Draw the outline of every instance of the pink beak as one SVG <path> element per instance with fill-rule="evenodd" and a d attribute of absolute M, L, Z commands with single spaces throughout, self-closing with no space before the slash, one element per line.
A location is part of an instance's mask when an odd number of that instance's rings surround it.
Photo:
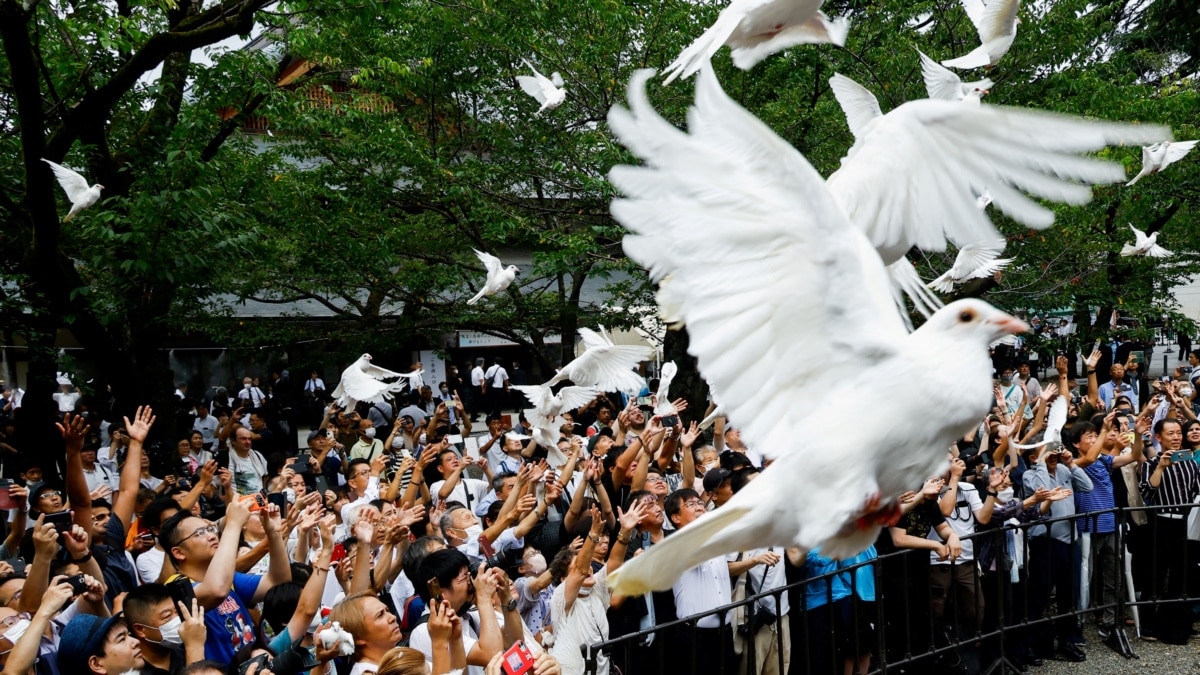
<path fill-rule="evenodd" d="M 1007 333 L 1014 334 L 1021 334 L 1029 331 L 1030 327 L 1027 323 L 1006 313 L 1001 313 L 1000 316 L 988 322 Z"/>

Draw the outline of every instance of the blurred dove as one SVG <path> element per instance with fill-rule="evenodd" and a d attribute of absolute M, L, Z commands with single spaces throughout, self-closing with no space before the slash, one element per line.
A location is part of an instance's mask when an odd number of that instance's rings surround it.
<path fill-rule="evenodd" d="M 942 65 L 952 68 L 963 69 L 995 66 L 1009 50 L 1015 38 L 1016 29 L 1019 19 L 1017 15 L 1020 4 L 1019 0 L 991 0 L 980 14 L 973 13 L 965 2 L 963 4 L 976 28 L 980 39 L 981 45 L 971 52 L 959 58 L 942 61 Z"/>
<path fill-rule="evenodd" d="M 645 380 L 633 370 L 641 363 L 654 357 L 653 348 L 645 346 L 614 345 L 601 326 L 602 335 L 581 326 L 577 331 L 586 346 L 585 352 L 567 364 L 544 386 L 551 387 L 566 380 L 583 387 L 593 387 L 603 392 L 618 391 L 635 394 L 645 386 Z"/>
<path fill-rule="evenodd" d="M 475 296 L 466 301 L 468 305 L 475 305 L 482 297 L 491 296 L 504 290 L 508 287 L 519 273 L 519 269 L 514 264 L 502 268 L 500 259 L 495 256 L 475 249 L 475 255 L 484 263 L 487 273 L 487 277 L 484 285 Z"/>
<path fill-rule="evenodd" d="M 372 355 L 364 353 L 360 358 L 344 371 L 340 381 L 331 395 L 343 409 L 350 410 L 360 401 L 372 403 L 382 402 L 391 398 L 393 394 L 402 391 L 412 378 L 420 376 L 423 371 L 419 370 L 405 374 L 392 371 L 372 365 Z M 389 383 L 382 380 L 389 380 L 399 378 L 396 382 Z"/>
<path fill-rule="evenodd" d="M 50 166 L 72 206 L 67 216 L 63 218 L 63 222 L 67 222 L 73 219 L 79 212 L 96 204 L 99 199 L 104 186 L 100 184 L 89 185 L 82 175 L 68 168 L 42 158 L 42 161 Z"/>
<path fill-rule="evenodd" d="M 973 105 L 978 105 L 982 97 L 987 94 L 994 85 L 993 81 L 989 79 L 964 83 L 959 76 L 950 70 L 942 66 L 923 53 L 918 50 L 922 67 L 922 73 L 929 98 L 964 102 Z"/>
<path fill-rule="evenodd" d="M 1068 399 L 1063 396 L 1057 396 L 1050 406 L 1046 419 L 1043 440 L 1037 443 L 1026 445 L 1019 444 L 1010 439 L 1011 446 L 1020 449 L 1029 449 L 1052 444 L 1051 450 L 1062 447 L 1061 440 L 1062 432 L 1068 418 Z"/>
<path fill-rule="evenodd" d="M 532 436 L 537 443 L 553 455 L 558 456 L 557 443 L 562 434 L 561 429 L 567 421 L 560 413 L 573 412 L 594 400 L 601 392 L 595 388 L 580 386 L 567 386 L 554 393 L 550 385 L 512 385 L 513 389 L 521 391 L 534 407 L 525 411 L 526 417 L 532 428 Z"/>
<path fill-rule="evenodd" d="M 823 555 L 839 560 L 870 546 L 881 528 L 900 517 L 898 495 L 945 469 L 947 447 L 973 428 L 994 401 L 987 344 L 1003 334 L 1028 330 L 1026 324 L 978 299 L 960 300 L 941 309 L 909 335 L 892 300 L 884 265 L 861 229 L 849 223 L 845 210 L 804 156 L 723 93 L 710 67 L 699 72 L 687 133 L 672 126 L 653 109 L 643 88 L 652 71 L 637 72 L 628 91 L 630 110 L 614 107 L 609 114 L 610 129 L 645 165 L 613 167 L 608 178 L 624 196 L 610 206 L 614 218 L 627 228 L 624 251 L 656 280 L 672 275 L 671 287 L 690 334 L 689 348 L 714 395 L 737 421 L 746 443 L 776 460 L 755 480 L 754 490 L 739 491 L 728 503 L 679 529 L 609 577 L 612 591 L 629 596 L 671 587 L 683 572 L 718 555 L 764 546 L 821 548 Z M 864 420 L 856 391 L 877 387 L 879 408 Z M 820 432 L 831 426 L 847 432 L 838 436 Z M 934 419 L 919 414 L 926 408 L 940 411 Z M 721 251 L 721 265 L 711 265 L 713 251 Z M 970 108 L 947 102 L 935 102 L 958 111 Z M 882 385 L 875 372 L 892 373 Z"/>
<path fill-rule="evenodd" d="M 820 9 L 823 0 L 732 0 L 709 29 L 683 51 L 665 70 L 665 84 L 669 84 L 677 77 L 689 78 L 709 61 L 723 45 L 730 45 L 734 63 L 739 69 L 748 70 L 769 55 L 799 44 L 812 43 L 831 43 L 840 46 L 844 45 L 848 30 L 848 20 L 841 18 L 831 21 Z"/>
<path fill-rule="evenodd" d="M 985 189 L 979 196 L 976 201 L 977 207 L 982 210 L 992 203 L 993 200 L 991 194 Z"/>
<path fill-rule="evenodd" d="M 1125 244 L 1120 252 L 1120 256 L 1147 256 L 1157 258 L 1171 257 L 1173 253 L 1163 248 L 1157 244 L 1157 237 L 1159 233 L 1157 232 L 1148 236 L 1142 231 L 1129 224 L 1130 229 L 1135 233 L 1135 242 L 1133 245 Z"/>
<path fill-rule="evenodd" d="M 526 60 L 522 59 L 526 66 L 533 72 L 533 76 L 518 75 L 516 79 L 524 92 L 538 101 L 542 105 L 537 112 L 537 115 L 548 109 L 555 109 L 565 101 L 566 90 L 562 88 L 564 83 L 561 76 L 558 72 L 552 72 L 550 79 L 544 76 Z"/>
<path fill-rule="evenodd" d="M 1003 269 L 1013 262 L 1013 259 L 999 259 L 998 256 L 1003 252 L 1006 242 L 1002 239 L 970 244 L 961 248 L 952 267 L 947 271 L 929 284 L 930 288 L 943 293 L 952 293 L 955 287 L 971 279 L 986 278 Z"/>
<path fill-rule="evenodd" d="M 668 396 L 671 383 L 677 372 L 677 367 L 673 360 L 663 364 L 660 372 L 658 389 L 655 398 L 654 414 L 663 417 L 677 414 L 677 410 Z"/>
<path fill-rule="evenodd" d="M 1142 167 L 1140 172 L 1125 185 L 1130 186 L 1138 182 L 1141 178 L 1150 174 L 1160 172 L 1171 164 L 1180 160 L 1191 151 L 1198 141 L 1166 142 L 1158 143 L 1142 148 Z"/>

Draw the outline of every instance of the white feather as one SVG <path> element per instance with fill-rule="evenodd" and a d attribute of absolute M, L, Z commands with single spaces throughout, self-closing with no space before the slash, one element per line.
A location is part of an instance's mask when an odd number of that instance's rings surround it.
<path fill-rule="evenodd" d="M 100 198 L 103 186 L 99 184 L 89 186 L 85 178 L 79 173 L 43 158 L 42 161 L 49 165 L 72 206 L 68 214 L 63 220 L 66 222 L 72 220 L 74 216 L 81 211 L 94 205 Z"/>
<path fill-rule="evenodd" d="M 370 354 L 363 354 L 360 358 L 343 372 L 341 379 L 332 393 L 333 398 L 345 409 L 350 410 L 360 401 L 374 403 L 382 402 L 392 398 L 393 394 L 404 390 L 411 380 L 423 374 L 421 370 L 405 374 L 395 372 L 372 365 Z M 384 382 L 396 378 L 395 382 Z"/>
<path fill-rule="evenodd" d="M 976 68 L 996 65 L 1009 50 L 1015 38 L 1020 4 L 1019 0 L 990 0 L 979 17 L 973 16 L 971 21 L 975 22 L 981 45 L 971 52 L 959 58 L 943 61 L 942 65 L 956 69 Z"/>
<path fill-rule="evenodd" d="M 610 339 L 581 326 L 578 331 L 586 347 L 585 352 L 562 368 L 553 378 L 544 385 L 549 387 L 567 380 L 584 387 L 593 387 L 602 392 L 613 391 L 636 393 L 646 385 L 644 379 L 633 370 L 642 362 L 652 359 L 654 354 L 653 348 L 646 346 L 614 345 Z"/>

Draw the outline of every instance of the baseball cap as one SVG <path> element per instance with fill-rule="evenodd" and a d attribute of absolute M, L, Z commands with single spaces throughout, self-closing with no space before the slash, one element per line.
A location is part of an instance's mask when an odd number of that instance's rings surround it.
<path fill-rule="evenodd" d="M 713 492 L 719 488 L 722 483 L 730 478 L 732 474 L 729 470 L 717 467 L 707 472 L 704 476 L 703 485 L 705 492 Z"/>
<path fill-rule="evenodd" d="M 119 612 L 116 616 L 105 618 L 87 614 L 78 614 L 71 619 L 61 634 L 58 653 L 56 657 L 59 671 L 63 673 L 89 673 L 87 662 L 91 656 L 98 654 L 111 629 L 124 619 Z"/>

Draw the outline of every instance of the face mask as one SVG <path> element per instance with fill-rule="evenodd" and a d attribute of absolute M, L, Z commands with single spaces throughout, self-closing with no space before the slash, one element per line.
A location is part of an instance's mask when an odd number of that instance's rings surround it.
<path fill-rule="evenodd" d="M 719 466 L 719 462 L 714 461 L 706 464 L 704 466 L 706 472 L 713 470 Z"/>
<path fill-rule="evenodd" d="M 250 389 L 252 385 L 250 384 L 252 383 L 244 383 L 243 387 L 245 388 L 243 389 Z"/>
<path fill-rule="evenodd" d="M 1188 387 L 1183 387 L 1178 390 L 1179 395 L 1184 398 L 1189 398 L 1193 395 L 1193 390 Z"/>
<path fill-rule="evenodd" d="M 529 566 L 531 575 L 536 576 L 541 575 L 547 568 L 547 564 L 544 556 L 541 553 L 530 556 L 526 561 Z"/>
<path fill-rule="evenodd" d="M 1002 503 L 1006 503 L 1010 502 L 1013 498 L 1014 494 L 1014 489 L 1010 487 L 1000 491 L 997 497 L 997 501 Z"/>
<path fill-rule="evenodd" d="M 393 438 L 391 445 L 393 449 L 399 449 L 403 448 L 403 439 L 398 436 Z"/>
<path fill-rule="evenodd" d="M 183 644 L 179 631 L 182 624 L 181 618 L 177 616 L 157 628 L 161 635 L 161 644 L 178 646 Z"/>
<path fill-rule="evenodd" d="M 447 388 L 442 388 L 441 390 L 440 388 L 440 393 L 444 396 L 448 395 L 449 392 Z"/>
<path fill-rule="evenodd" d="M 418 441 L 421 445 L 425 445 L 427 441 L 426 435 L 427 434 L 423 433 L 418 436 Z"/>
<path fill-rule="evenodd" d="M 1011 375 L 1007 376 L 1000 376 L 999 380 L 1001 384 L 1007 385 L 1011 384 L 1013 379 Z"/>
<path fill-rule="evenodd" d="M 15 645 L 29 627 L 31 622 L 27 619 L 20 619 L 20 620 L 3 633 L 3 635 L 11 644 Z"/>
<path fill-rule="evenodd" d="M 364 435 L 368 438 L 374 438 L 376 434 L 376 430 L 373 426 L 364 430 Z"/>
<path fill-rule="evenodd" d="M 473 539 L 476 539 L 483 534 L 483 527 L 479 524 L 475 524 L 465 529 L 466 539 L 469 541 Z"/>
<path fill-rule="evenodd" d="M 285 496 L 288 503 L 294 503 L 296 498 L 296 494 L 293 488 L 288 487 L 283 490 Z"/>

